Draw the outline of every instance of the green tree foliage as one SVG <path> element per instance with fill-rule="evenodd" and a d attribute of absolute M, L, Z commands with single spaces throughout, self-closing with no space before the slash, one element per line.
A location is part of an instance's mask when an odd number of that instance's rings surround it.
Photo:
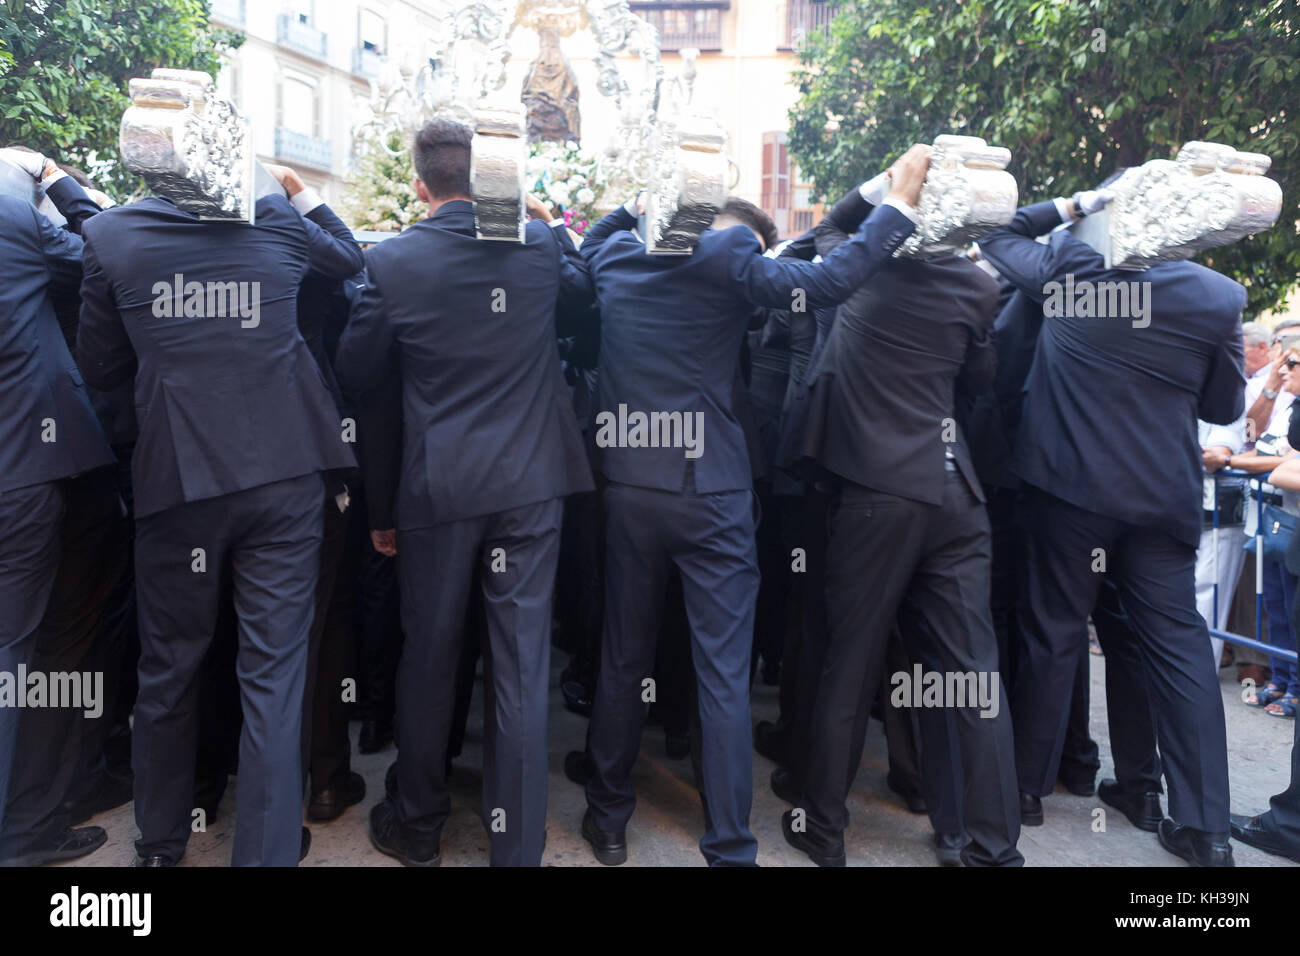
<path fill-rule="evenodd" d="M 355 229 L 388 232 L 397 232 L 418 221 L 427 214 L 427 205 L 419 200 L 413 185 L 415 173 L 407 135 L 396 130 L 386 133 L 382 144 L 375 134 L 358 143 L 355 166 L 349 175 L 342 207 L 343 218 Z"/>
<path fill-rule="evenodd" d="M 944 132 L 977 135 L 1014 152 L 1010 170 L 1020 182 L 1022 203 L 1093 187 L 1119 167 L 1171 156 L 1187 140 L 1210 140 L 1268 154 L 1274 162 L 1270 173 L 1284 188 L 1284 210 L 1276 227 L 1248 240 L 1202 254 L 1199 260 L 1247 284 L 1251 314 L 1276 306 L 1300 270 L 1300 0 L 860 0 L 842 0 L 828 36 L 813 35 L 800 50 L 800 100 L 791 113 L 791 154 L 822 196 L 833 198 L 884 167 L 912 142 L 927 142 Z"/>
<path fill-rule="evenodd" d="M 117 143 L 121 116 L 128 104 L 127 85 L 131 77 L 147 77 L 155 67 L 201 70 L 215 76 L 223 50 L 238 46 L 243 36 L 209 28 L 209 5 L 203 0 L 0 0 L 0 145 L 21 144 L 91 170 L 106 189 L 125 199 L 140 183 L 121 167 Z"/>

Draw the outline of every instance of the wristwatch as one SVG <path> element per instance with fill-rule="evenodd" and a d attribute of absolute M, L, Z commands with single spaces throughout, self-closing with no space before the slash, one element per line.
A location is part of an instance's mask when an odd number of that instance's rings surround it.
<path fill-rule="evenodd" d="M 1265 387 L 1262 391 L 1262 393 L 1268 400 L 1274 400 L 1278 397 L 1279 391 Z"/>

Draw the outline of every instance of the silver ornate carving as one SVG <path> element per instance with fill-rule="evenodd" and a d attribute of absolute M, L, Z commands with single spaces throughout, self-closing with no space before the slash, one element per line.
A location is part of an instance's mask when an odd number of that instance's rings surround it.
<path fill-rule="evenodd" d="M 681 255 L 692 253 L 702 232 L 709 227 L 726 200 L 729 163 L 726 132 L 715 118 L 699 110 L 678 103 L 670 96 L 670 105 L 659 112 L 652 141 L 651 164 L 642 229 L 647 253 Z"/>
<path fill-rule="evenodd" d="M 1108 268 L 1141 269 L 1158 262 L 1185 259 L 1202 250 L 1226 245 L 1271 227 L 1281 214 L 1282 196 L 1280 185 L 1264 175 L 1271 165 L 1270 157 L 1257 153 L 1240 152 L 1225 144 L 1191 140 L 1181 148 L 1175 160 L 1154 159 L 1126 171 L 1108 187 L 1116 196 L 1104 211 L 1081 220 L 1072 230 L 1074 235 L 1096 248 L 1104 257 Z"/>
<path fill-rule="evenodd" d="M 204 219 L 254 221 L 254 153 L 245 121 L 232 102 L 216 94 L 211 77 L 202 72 L 159 68 L 147 79 L 131 79 L 129 89 L 132 102 L 122 117 L 119 144 L 126 167 L 142 176 L 153 191 L 173 201 L 179 207 Z"/>
<path fill-rule="evenodd" d="M 525 205 L 525 166 L 528 154 L 525 114 L 521 104 L 482 106 L 476 116 L 475 134 L 471 146 L 471 187 L 478 238 L 523 242 L 526 224 Z"/>
<path fill-rule="evenodd" d="M 915 230 L 894 255 L 925 259 L 951 255 L 992 230 L 1010 222 L 1016 211 L 1018 188 L 1013 176 L 1004 170 L 1012 155 L 1006 148 L 989 146 L 981 137 L 940 134 L 934 141 L 929 168 L 918 204 L 919 220 Z"/>

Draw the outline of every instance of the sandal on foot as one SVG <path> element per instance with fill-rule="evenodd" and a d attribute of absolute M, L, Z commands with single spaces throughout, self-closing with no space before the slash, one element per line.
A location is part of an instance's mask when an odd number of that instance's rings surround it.
<path fill-rule="evenodd" d="M 1296 718 L 1298 697 L 1293 695 L 1281 697 L 1277 700 L 1271 703 L 1265 708 L 1265 712 L 1271 716 L 1294 719 Z"/>
<path fill-rule="evenodd" d="M 1264 708 L 1285 696 L 1285 688 L 1270 681 L 1262 690 L 1258 690 L 1253 694 L 1248 696 L 1245 700 L 1246 705 Z"/>

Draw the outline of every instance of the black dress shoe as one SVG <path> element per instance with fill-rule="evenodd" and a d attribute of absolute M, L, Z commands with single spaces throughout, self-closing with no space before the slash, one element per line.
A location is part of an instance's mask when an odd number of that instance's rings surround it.
<path fill-rule="evenodd" d="M 137 857 L 133 865 L 138 868 L 152 868 L 173 867 L 178 864 L 168 857 L 160 855 L 155 855 L 146 857 Z"/>
<path fill-rule="evenodd" d="M 589 807 L 585 813 L 582 823 L 582 835 L 591 846 L 596 860 L 606 866 L 615 866 L 624 863 L 627 858 L 627 849 L 625 831 L 609 832 L 600 830 L 595 823 L 593 814 Z"/>
<path fill-rule="evenodd" d="M 394 741 L 394 729 L 391 721 L 365 720 L 362 725 L 359 736 L 358 747 L 361 754 L 373 754 L 381 751 Z"/>
<path fill-rule="evenodd" d="M 941 866 L 957 867 L 962 865 L 961 852 L 967 842 L 961 834 L 935 833 L 934 840 L 937 860 Z"/>
<path fill-rule="evenodd" d="M 886 783 L 889 789 L 902 798 L 909 811 L 915 814 L 927 814 L 927 807 L 923 796 L 919 793 L 903 787 L 892 775 L 887 775 Z"/>
<path fill-rule="evenodd" d="M 789 766 L 791 762 L 790 757 L 790 729 L 769 721 L 759 721 L 754 730 L 754 749 L 762 756 L 781 766 Z"/>
<path fill-rule="evenodd" d="M 572 680 L 562 680 L 561 685 L 562 696 L 565 708 L 569 711 L 584 717 L 590 717 L 594 706 L 593 694 L 590 688 L 580 681 Z"/>
<path fill-rule="evenodd" d="M 690 755 L 690 738 L 687 736 L 678 736 L 665 734 L 665 745 L 666 755 L 671 759 L 683 759 Z"/>
<path fill-rule="evenodd" d="M 1044 818 L 1041 797 L 1021 791 L 1019 795 L 1019 801 L 1022 826 L 1043 826 Z"/>
<path fill-rule="evenodd" d="M 565 776 L 572 782 L 580 786 L 585 787 L 587 783 L 594 774 L 594 769 L 585 751 L 575 750 L 567 753 L 564 762 L 564 768 Z"/>
<path fill-rule="evenodd" d="M 366 789 L 363 777 L 354 770 L 349 776 L 345 784 L 340 787 L 331 787 L 312 794 L 307 811 L 307 820 L 314 822 L 327 822 L 338 818 L 347 808 L 364 800 Z"/>
<path fill-rule="evenodd" d="M 311 835 L 311 831 L 305 826 L 301 828 L 301 837 L 299 862 L 305 859 L 310 850 L 312 840 Z"/>
<path fill-rule="evenodd" d="M 818 841 L 806 832 L 795 832 L 793 828 L 793 819 L 794 811 L 787 811 L 782 815 L 781 822 L 782 832 L 788 844 L 806 855 L 820 867 L 846 867 L 846 857 L 842 843 L 836 846 Z"/>
<path fill-rule="evenodd" d="M 1234 839 L 1274 855 L 1285 857 L 1300 863 L 1300 847 L 1284 843 L 1277 835 L 1264 827 L 1260 816 L 1247 816 L 1230 813 L 1231 834 Z"/>
<path fill-rule="evenodd" d="M 1233 856 L 1227 833 L 1214 833 L 1198 830 L 1178 824 L 1170 818 L 1164 818 L 1159 823 L 1157 833 L 1160 844 L 1170 852 L 1186 860 L 1194 866 L 1211 867 L 1234 867 Z"/>
<path fill-rule="evenodd" d="M 385 800 L 376 805 L 371 811 L 369 819 L 369 834 L 372 844 L 380 852 L 398 859 L 404 865 L 414 867 L 435 867 L 440 865 L 440 831 L 423 831 L 405 826 L 398 821 L 395 808 L 392 802 Z"/>
<path fill-rule="evenodd" d="M 1125 790 L 1114 779 L 1105 779 L 1098 788 L 1097 793 L 1101 801 L 1114 808 L 1120 810 L 1135 827 L 1148 832 L 1157 832 L 1160 822 L 1164 817 L 1160 802 L 1160 794 L 1156 792 L 1135 794 Z"/>
<path fill-rule="evenodd" d="M 87 855 L 95 851 L 107 841 L 106 830 L 97 826 L 75 828 L 71 827 L 66 828 L 60 833 L 18 856 L 0 861 L 0 866 L 37 866 L 76 859 Z"/>
<path fill-rule="evenodd" d="M 793 772 L 787 768 L 779 767 L 773 770 L 770 779 L 771 788 L 774 794 L 784 801 L 794 806 L 798 805 L 800 796 L 799 787 L 793 776 Z"/>

